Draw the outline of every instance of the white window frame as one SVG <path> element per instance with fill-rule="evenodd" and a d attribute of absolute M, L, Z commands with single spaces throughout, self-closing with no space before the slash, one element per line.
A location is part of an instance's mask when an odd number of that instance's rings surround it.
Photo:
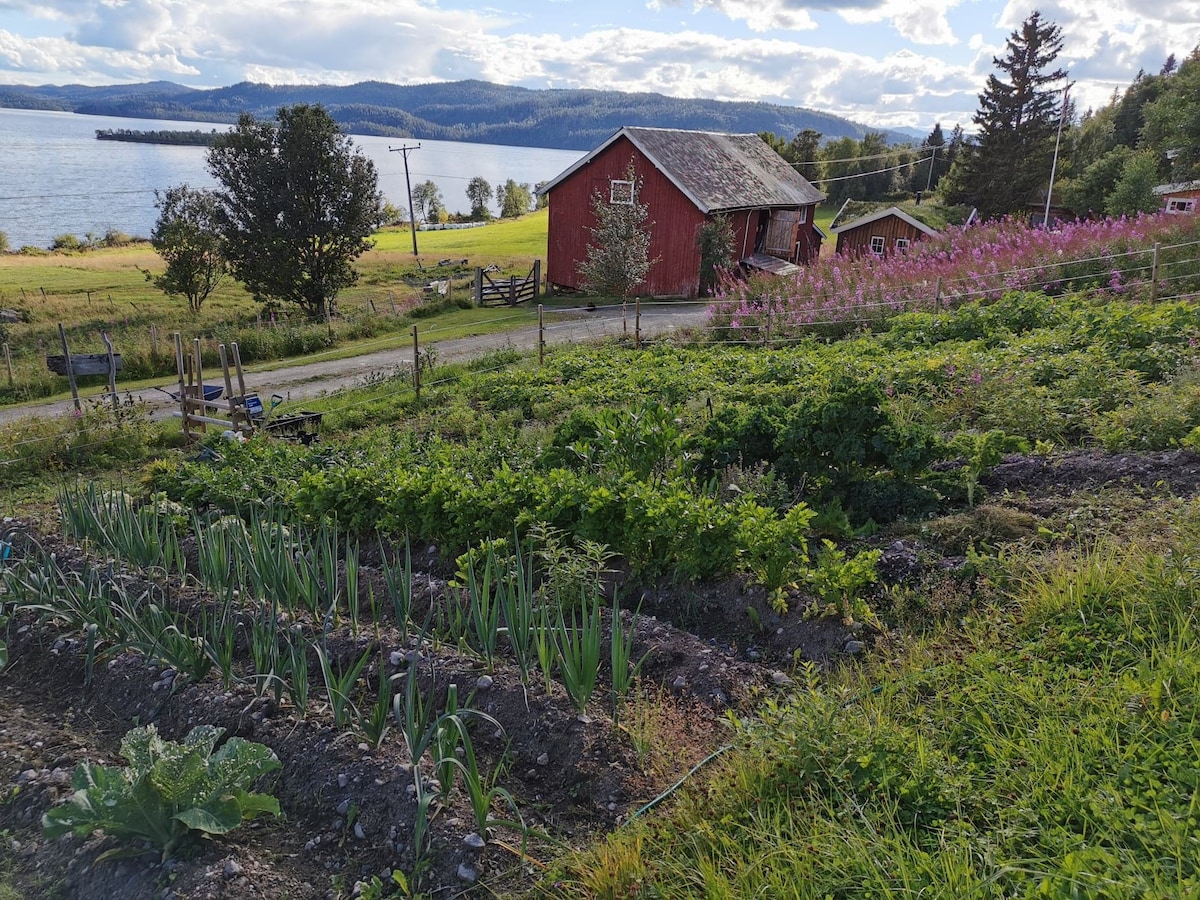
<path fill-rule="evenodd" d="M 806 224 L 808 220 L 808 207 L 801 207 L 798 212 L 798 215 L 796 220 L 797 224 Z"/>
<path fill-rule="evenodd" d="M 634 181 L 625 179 L 610 179 L 610 204 L 634 205 Z"/>
<path fill-rule="evenodd" d="M 907 238 L 897 238 L 895 242 L 895 248 L 897 252 L 907 252 L 911 244 L 911 240 Z"/>
<path fill-rule="evenodd" d="M 1173 198 L 1168 200 L 1167 209 L 1168 213 L 1189 213 L 1194 211 L 1196 202 L 1194 198 Z"/>
<path fill-rule="evenodd" d="M 878 235 L 872 235 L 870 238 L 870 246 L 871 252 L 878 255 L 882 255 L 884 253 L 886 245 L 886 240 L 884 236 Z"/>

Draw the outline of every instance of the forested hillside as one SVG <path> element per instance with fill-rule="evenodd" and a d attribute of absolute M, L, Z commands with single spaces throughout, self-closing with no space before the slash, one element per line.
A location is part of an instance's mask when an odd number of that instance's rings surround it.
<path fill-rule="evenodd" d="M 833 115 L 801 108 L 758 103 L 672 98 L 660 94 L 589 90 L 533 90 L 474 81 L 407 86 L 368 81 L 350 86 L 241 84 L 210 90 L 198 90 L 167 82 L 105 87 L 63 86 L 10 86 L 0 88 L 0 107 L 67 110 L 85 114 L 232 123 L 242 111 L 267 119 L 282 105 L 321 102 L 347 132 L 363 134 L 586 150 L 595 146 L 621 126 L 634 125 L 703 129 L 747 133 L 766 131 L 790 135 L 810 128 L 830 137 L 862 138 L 868 128 Z M 891 134 L 892 139 L 906 139 L 905 135 Z"/>

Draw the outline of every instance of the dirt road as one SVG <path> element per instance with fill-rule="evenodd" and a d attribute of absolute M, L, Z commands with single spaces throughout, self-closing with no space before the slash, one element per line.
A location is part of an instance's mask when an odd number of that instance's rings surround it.
<path fill-rule="evenodd" d="M 247 370 L 245 377 L 248 393 L 258 393 L 264 400 L 274 394 L 282 395 L 289 402 L 311 398 L 354 386 L 373 373 L 391 373 L 397 366 L 411 365 L 412 347 L 400 347 L 351 357 L 312 362 L 265 371 Z M 634 312 L 631 304 L 624 319 L 620 307 L 572 311 L 555 311 L 545 324 L 545 340 L 548 345 L 583 342 L 622 334 L 626 327 L 631 337 L 635 328 Z M 421 347 L 435 346 L 437 363 L 468 360 L 501 349 L 536 350 L 539 330 L 532 326 L 504 332 L 437 341 L 436 330 L 421 338 Z M 701 327 L 708 320 L 706 303 L 676 303 L 644 304 L 641 315 L 642 337 L 654 337 L 681 329 Z M 72 400 L 45 402 L 0 408 L 0 424 L 31 416 L 50 417 L 70 415 L 73 409 Z M 169 416 L 177 407 L 165 393 L 151 389 L 133 391 L 133 399 L 144 401 L 157 419 Z M 102 397 L 107 393 L 93 387 L 84 397 Z M 164 379 L 164 388 L 172 386 Z M 205 381 L 213 382 L 211 375 Z"/>

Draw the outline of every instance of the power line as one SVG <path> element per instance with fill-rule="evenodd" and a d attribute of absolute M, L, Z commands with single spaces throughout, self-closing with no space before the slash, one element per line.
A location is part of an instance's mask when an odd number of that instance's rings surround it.
<path fill-rule="evenodd" d="M 815 183 L 821 184 L 863 177 L 890 172 L 916 165 L 929 160 L 934 159 L 932 155 L 909 162 L 900 164 L 892 167 L 848 175 L 821 179 L 814 179 Z"/>

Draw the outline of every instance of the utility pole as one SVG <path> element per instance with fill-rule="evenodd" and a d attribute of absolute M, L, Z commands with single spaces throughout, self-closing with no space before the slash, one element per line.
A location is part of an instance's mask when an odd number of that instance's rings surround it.
<path fill-rule="evenodd" d="M 412 237 L 413 253 L 415 258 L 418 254 L 415 223 L 415 210 L 413 209 L 411 187 L 409 176 L 408 159 L 408 153 L 421 147 L 419 143 L 414 147 L 405 146 L 398 148 L 388 148 L 390 152 L 401 152 L 403 156 L 409 209 L 410 215 L 410 222 Z"/>
<path fill-rule="evenodd" d="M 938 145 L 932 145 L 932 155 L 930 161 L 930 165 L 927 179 L 926 194 L 930 193 L 933 173 L 936 160 Z"/>
<path fill-rule="evenodd" d="M 1049 229 L 1049 220 L 1051 201 L 1062 131 L 1067 109 L 1067 96 L 1070 85 L 1070 81 L 1063 87 L 1063 103 L 1057 133 L 1049 185 L 1046 198 L 1043 221 L 1043 228 Z"/>

